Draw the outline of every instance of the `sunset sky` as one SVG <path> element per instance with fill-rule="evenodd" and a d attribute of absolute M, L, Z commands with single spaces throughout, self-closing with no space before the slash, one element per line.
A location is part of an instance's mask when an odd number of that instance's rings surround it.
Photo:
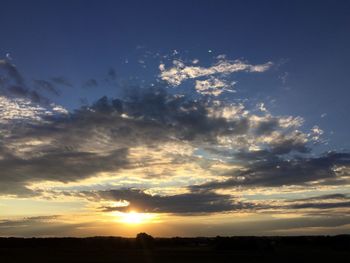
<path fill-rule="evenodd" d="M 156 236 L 279 235 L 305 235 L 350 233 L 350 65 L 350 1 L 222 1 L 106 1 L 72 0 L 48 1 L 1 0 L 0 17 L 0 236 L 94 236 L 99 235 L 134 236 L 141 231 Z"/>

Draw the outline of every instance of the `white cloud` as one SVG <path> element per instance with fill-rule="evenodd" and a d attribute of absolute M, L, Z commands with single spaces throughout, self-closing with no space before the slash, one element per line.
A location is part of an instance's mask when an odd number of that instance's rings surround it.
<path fill-rule="evenodd" d="M 234 92 L 234 90 L 229 88 L 236 83 L 234 81 L 230 84 L 226 83 L 227 82 L 214 77 L 210 77 L 209 79 L 203 80 L 196 80 L 195 87 L 196 91 L 201 94 L 206 95 L 212 95 L 216 96 L 220 95 L 223 91 L 227 91 Z"/>
<path fill-rule="evenodd" d="M 41 115 L 45 114 L 46 109 L 42 107 L 32 104 L 29 100 L 21 98 L 14 99 L 10 99 L 2 96 L 0 96 L 0 123 L 6 123 L 12 120 L 41 120 Z"/>
<path fill-rule="evenodd" d="M 324 133 L 324 131 L 320 128 L 318 128 L 320 127 L 316 125 L 311 128 L 311 134 L 310 132 L 309 137 L 311 137 L 311 141 L 312 140 L 316 142 L 320 142 L 321 138 L 321 137 Z"/>
<path fill-rule="evenodd" d="M 212 66 L 207 68 L 198 66 L 186 66 L 182 61 L 178 60 L 173 60 L 173 67 L 166 69 L 163 63 L 159 67 L 161 72 L 160 75 L 161 79 L 167 82 L 173 86 L 178 86 L 184 81 L 188 79 L 195 79 L 200 77 L 211 76 L 217 74 L 228 74 L 241 71 L 250 72 L 263 72 L 267 70 L 272 66 L 272 62 L 268 62 L 264 64 L 256 65 L 249 64 L 239 60 L 235 60 L 233 61 L 222 59 Z"/>
<path fill-rule="evenodd" d="M 279 125 L 283 128 L 297 128 L 302 126 L 304 122 L 304 120 L 303 118 L 299 116 L 296 117 L 290 116 L 279 117 Z"/>
<path fill-rule="evenodd" d="M 52 111 L 55 113 L 60 114 L 67 114 L 69 113 L 68 110 L 67 110 L 63 107 L 59 105 L 52 104 L 51 107 L 52 107 Z"/>
<path fill-rule="evenodd" d="M 266 112 L 267 114 L 268 111 L 264 103 L 262 102 L 257 104 L 257 108 L 262 112 Z"/>
<path fill-rule="evenodd" d="M 213 118 L 223 118 L 228 121 L 238 120 L 242 118 L 246 118 L 248 116 L 249 112 L 250 111 L 246 110 L 244 105 L 240 103 L 239 104 L 221 105 L 220 101 L 216 101 L 216 103 L 215 107 L 208 107 L 207 109 L 208 113 L 208 117 Z"/>
<path fill-rule="evenodd" d="M 199 60 L 198 59 L 194 59 L 192 62 L 192 64 L 198 64 L 199 62 Z"/>
<path fill-rule="evenodd" d="M 36 104 L 32 103 L 29 99 L 23 98 L 17 98 L 13 99 L 2 96 L 0 96 L 0 123 L 4 124 L 8 123 L 12 121 L 21 121 L 25 120 L 30 121 L 41 121 L 44 116 L 49 116 L 55 114 L 68 114 L 68 111 L 61 106 L 53 104 L 50 105 L 51 108 L 46 108 Z"/>

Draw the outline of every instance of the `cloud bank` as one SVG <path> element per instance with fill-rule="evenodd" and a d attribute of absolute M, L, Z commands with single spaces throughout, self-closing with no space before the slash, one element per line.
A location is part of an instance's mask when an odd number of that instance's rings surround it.
<path fill-rule="evenodd" d="M 183 215 L 260 210 L 264 211 L 281 209 L 285 211 L 314 209 L 338 211 L 349 208 L 348 200 L 338 200 L 347 197 L 341 192 L 337 193 L 337 201 L 328 202 L 329 196 L 320 196 L 321 203 L 315 199 L 280 203 L 257 200 L 245 200 L 243 192 L 269 190 L 274 192 L 283 187 L 297 187 L 306 191 L 309 187 L 331 188 L 349 185 L 350 173 L 350 153 L 333 151 L 317 155 L 313 151 L 314 144 L 322 141 L 323 130 L 315 125 L 309 132 L 303 128 L 304 119 L 297 116 L 280 116 L 271 114 L 262 103 L 257 111 L 240 102 L 230 102 L 218 99 L 228 84 L 221 80 L 223 76 L 237 72 L 262 73 L 271 68 L 272 62 L 256 65 L 237 60 L 231 61 L 221 58 L 217 63 L 209 67 L 201 67 L 196 64 L 188 66 L 178 60 L 168 69 L 161 63 L 159 76 L 164 82 L 158 85 L 140 86 L 124 86 L 120 96 L 112 98 L 106 96 L 70 112 L 46 99 L 38 92 L 47 92 L 55 96 L 60 95 L 57 85 L 73 88 L 71 83 L 63 77 L 34 81 L 34 86 L 28 85 L 15 66 L 7 61 L 1 60 L 0 129 L 0 196 L 52 198 L 56 196 L 76 197 L 91 203 L 125 201 L 129 206 L 96 205 L 96 211 L 111 212 L 132 209 L 152 213 L 166 213 Z M 188 79 L 196 80 L 194 89 L 202 96 L 195 98 L 174 92 L 172 87 L 180 85 Z M 101 82 L 90 78 L 83 86 L 89 88 L 97 86 Z M 116 72 L 112 69 L 107 75 L 111 81 L 116 79 Z"/>

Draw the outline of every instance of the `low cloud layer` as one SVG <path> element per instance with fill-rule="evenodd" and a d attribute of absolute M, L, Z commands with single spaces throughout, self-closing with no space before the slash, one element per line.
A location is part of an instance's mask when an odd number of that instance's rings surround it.
<path fill-rule="evenodd" d="M 252 204 L 235 201 L 228 195 L 223 195 L 210 192 L 187 193 L 169 196 L 151 195 L 137 189 L 127 189 L 123 190 L 111 190 L 95 193 L 95 198 L 98 198 L 117 201 L 128 201 L 128 206 L 116 206 L 102 207 L 103 211 L 133 211 L 153 213 L 192 214 L 196 214 L 220 212 L 239 210 L 242 210 L 253 206 Z"/>
<path fill-rule="evenodd" d="M 211 182 L 197 186 L 193 186 L 194 189 L 205 189 L 209 190 L 229 188 L 241 186 L 249 187 L 262 186 L 278 187 L 288 185 L 306 185 L 310 183 L 321 184 L 335 184 L 339 179 L 339 184 L 349 181 L 350 175 L 347 170 L 350 164 L 350 154 L 346 153 L 329 153 L 320 157 L 296 157 L 289 159 L 285 159 L 271 152 L 258 152 L 251 154 L 238 154 L 237 157 L 245 161 L 246 165 L 240 170 L 234 170 L 224 174 L 232 178 L 218 182 Z"/>

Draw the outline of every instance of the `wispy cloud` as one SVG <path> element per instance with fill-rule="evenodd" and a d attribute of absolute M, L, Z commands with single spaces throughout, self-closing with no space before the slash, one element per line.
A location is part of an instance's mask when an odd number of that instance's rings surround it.
<path fill-rule="evenodd" d="M 179 60 L 174 60 L 172 67 L 166 68 L 164 64 L 160 64 L 159 68 L 161 72 L 160 74 L 160 78 L 168 83 L 173 86 L 177 86 L 181 84 L 185 81 L 189 79 L 194 79 L 214 76 L 219 74 L 222 75 L 227 75 L 232 73 L 241 72 L 263 72 L 269 69 L 273 64 L 272 62 L 268 62 L 264 64 L 254 65 L 238 60 L 231 61 L 225 59 L 221 59 L 216 63 L 209 67 L 203 67 L 191 65 L 187 65 L 183 62 Z M 197 91 L 201 93 L 207 94 L 209 89 L 218 90 L 227 87 L 222 81 L 216 78 L 210 78 L 206 80 L 199 80 L 197 83 Z M 219 91 L 212 91 L 212 93 L 218 95 Z"/>

